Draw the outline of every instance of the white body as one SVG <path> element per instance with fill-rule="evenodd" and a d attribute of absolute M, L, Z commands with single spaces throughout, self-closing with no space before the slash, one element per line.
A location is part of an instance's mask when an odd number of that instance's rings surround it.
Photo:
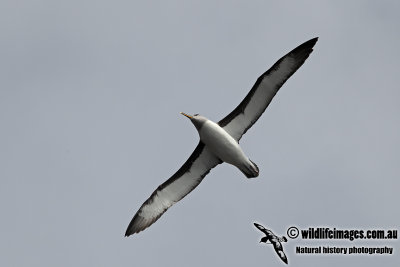
<path fill-rule="evenodd" d="M 238 143 L 241 138 L 263 113 L 285 81 L 293 75 L 302 65 L 309 56 L 318 38 L 314 38 L 297 47 L 276 62 L 272 67 L 259 77 L 249 93 L 237 107 L 217 124 L 198 114 L 192 115 L 180 113 L 190 119 L 198 131 L 201 140 L 189 158 L 177 172 L 155 190 L 135 214 L 128 227 L 125 234 L 127 236 L 137 233 L 147 228 L 160 218 L 165 211 L 183 198 L 199 185 L 203 179 L 211 170 L 223 161 L 238 167 L 248 178 L 258 177 L 259 169 L 244 153 Z M 285 254 L 275 246 L 276 251 L 284 262 L 288 263 Z M 257 228 L 267 234 L 263 226 L 255 224 Z"/>
<path fill-rule="evenodd" d="M 202 126 L 199 131 L 200 139 L 210 150 L 213 153 L 221 160 L 225 162 L 233 165 L 239 168 L 243 172 L 250 168 L 253 169 L 257 169 L 245 154 L 235 139 L 216 123 L 207 119 Z"/>

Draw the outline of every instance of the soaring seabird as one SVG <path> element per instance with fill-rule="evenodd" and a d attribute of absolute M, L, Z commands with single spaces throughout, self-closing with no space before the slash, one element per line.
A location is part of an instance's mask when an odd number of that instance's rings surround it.
<path fill-rule="evenodd" d="M 310 55 L 318 38 L 314 38 L 297 47 L 277 61 L 272 67 L 259 77 L 250 91 L 240 104 L 228 115 L 217 123 L 210 120 L 198 114 L 192 115 L 181 113 L 192 121 L 199 134 L 200 141 L 192 154 L 179 170 L 170 178 L 158 187 L 142 205 L 131 221 L 124 236 L 129 236 L 145 229 L 158 220 L 163 213 L 193 190 L 214 167 L 221 163 L 226 162 L 239 168 L 248 178 L 256 177 L 260 174 L 257 165 L 248 158 L 239 145 L 239 141 L 243 135 L 260 117 L 285 81 L 295 73 Z"/>
<path fill-rule="evenodd" d="M 269 241 L 271 242 L 267 244 L 271 244 L 273 245 L 276 252 L 281 259 L 281 260 L 287 264 L 288 264 L 288 260 L 284 252 L 283 251 L 283 247 L 281 243 L 282 242 L 287 242 L 287 240 L 285 236 L 281 237 L 276 236 L 271 230 L 265 228 L 261 225 L 256 223 L 254 223 L 255 226 L 266 235 L 266 236 L 261 239 L 260 242 L 266 243 Z"/>

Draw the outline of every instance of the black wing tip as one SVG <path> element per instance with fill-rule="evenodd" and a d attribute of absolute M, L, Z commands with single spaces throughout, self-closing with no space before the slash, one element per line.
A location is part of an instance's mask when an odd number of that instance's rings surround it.
<path fill-rule="evenodd" d="M 317 37 L 319 36 L 315 37 L 306 42 L 306 43 L 311 42 L 309 43 L 313 43 L 314 46 L 317 41 L 318 41 L 319 37 Z"/>
<path fill-rule="evenodd" d="M 150 225 L 145 225 L 145 227 L 141 227 L 139 226 L 140 224 L 143 220 L 144 219 L 137 214 L 135 214 L 135 215 L 128 226 L 126 231 L 125 233 L 125 237 L 129 237 L 129 236 L 142 231 L 148 227 Z"/>
<path fill-rule="evenodd" d="M 320 37 L 315 37 L 303 43 L 288 53 L 294 55 L 299 55 L 300 57 L 304 57 L 304 56 L 308 57 L 308 56 L 313 50 L 313 48 L 317 42 L 319 38 Z"/>
<path fill-rule="evenodd" d="M 143 207 L 149 200 L 149 198 L 142 206 L 139 210 L 135 215 L 129 224 L 125 233 L 125 237 L 127 237 L 136 233 L 139 233 L 143 231 L 149 227 L 155 222 L 164 214 L 166 210 L 160 213 L 156 216 L 149 219 L 147 219 L 139 215 L 140 211 Z"/>
<path fill-rule="evenodd" d="M 125 237 L 128 237 L 134 234 L 136 234 L 146 229 L 149 226 L 146 226 L 143 228 L 136 227 L 135 225 L 129 225 L 125 233 Z"/>
<path fill-rule="evenodd" d="M 125 233 L 125 237 L 128 237 L 136 233 L 138 232 L 134 230 L 131 226 L 132 225 L 129 225 Z"/>
<path fill-rule="evenodd" d="M 129 232 L 127 231 L 124 236 L 124 237 L 128 237 L 136 233 L 139 233 L 137 232 Z"/>
<path fill-rule="evenodd" d="M 128 227 L 125 233 L 125 237 L 128 237 L 136 233 L 137 233 L 139 232 L 134 230 L 130 227 Z"/>
<path fill-rule="evenodd" d="M 306 48 L 310 47 L 311 48 L 316 44 L 319 38 L 320 37 L 317 37 L 313 38 L 305 42 L 298 47 L 298 48 L 302 47 Z"/>

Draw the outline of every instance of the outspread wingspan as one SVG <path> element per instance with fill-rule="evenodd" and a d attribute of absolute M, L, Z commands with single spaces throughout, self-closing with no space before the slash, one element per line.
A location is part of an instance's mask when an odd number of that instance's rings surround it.
<path fill-rule="evenodd" d="M 314 38 L 297 47 L 277 61 L 272 67 L 259 77 L 250 91 L 240 104 L 228 115 L 217 123 L 228 132 L 233 137 L 238 141 L 246 132 L 258 119 L 269 105 L 275 95 L 281 87 L 303 64 L 313 50 L 313 46 L 317 43 L 318 38 Z"/>
<path fill-rule="evenodd" d="M 188 194 L 199 184 L 212 168 L 222 162 L 217 158 L 206 148 L 204 144 L 200 141 L 198 145 L 187 161 L 184 164 L 172 177 L 158 187 L 146 201 L 144 202 L 131 221 L 126 231 L 125 236 L 128 236 L 141 231 L 145 229 L 155 222 L 165 211 Z"/>
<path fill-rule="evenodd" d="M 236 109 L 218 123 L 228 133 L 239 142 L 241 137 L 257 120 L 262 114 L 269 104 L 276 93 L 286 80 L 301 66 L 311 53 L 318 38 L 314 38 L 302 44 L 277 61 L 271 68 L 258 78 L 252 89 Z M 155 222 L 166 210 L 184 197 L 196 187 L 209 172 L 213 168 L 222 161 L 218 158 L 200 141 L 198 145 L 187 161 L 184 164 L 172 177 L 158 187 L 146 201 L 142 205 L 131 221 L 124 235 L 128 236 L 141 231 L 145 229 Z"/>

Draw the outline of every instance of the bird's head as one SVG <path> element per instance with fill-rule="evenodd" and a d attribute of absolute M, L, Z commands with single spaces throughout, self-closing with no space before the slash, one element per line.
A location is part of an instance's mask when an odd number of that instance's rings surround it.
<path fill-rule="evenodd" d="M 264 242 L 262 243 L 266 243 L 268 241 L 268 237 L 266 236 L 262 238 L 259 243 Z"/>
<path fill-rule="evenodd" d="M 207 120 L 208 119 L 198 114 L 191 115 L 181 112 L 179 113 L 185 116 L 190 119 L 193 124 L 194 124 L 198 131 L 199 130 L 202 126 Z"/>

